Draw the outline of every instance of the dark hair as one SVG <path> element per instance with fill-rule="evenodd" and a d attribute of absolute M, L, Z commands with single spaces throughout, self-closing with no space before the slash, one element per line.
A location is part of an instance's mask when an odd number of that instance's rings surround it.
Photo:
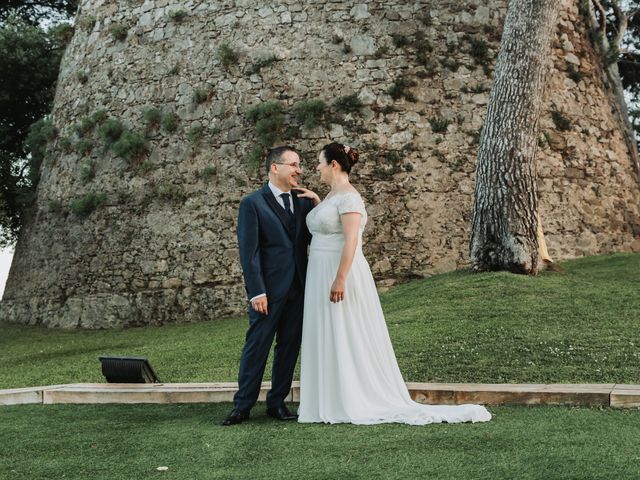
<path fill-rule="evenodd" d="M 336 142 L 332 142 L 322 148 L 328 165 L 333 159 L 338 163 L 343 171 L 349 174 L 353 165 L 357 163 L 359 158 L 359 153 L 355 148 L 346 146 Z"/>
<path fill-rule="evenodd" d="M 265 164 L 267 175 L 270 171 L 272 163 L 278 163 L 282 160 L 282 156 L 285 152 L 290 151 L 297 153 L 294 147 L 287 145 L 283 146 L 275 147 L 268 151 L 265 161 Z"/>

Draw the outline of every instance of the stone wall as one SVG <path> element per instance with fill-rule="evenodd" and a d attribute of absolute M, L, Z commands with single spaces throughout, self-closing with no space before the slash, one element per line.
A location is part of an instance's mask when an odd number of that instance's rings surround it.
<path fill-rule="evenodd" d="M 313 169 L 318 149 L 330 139 L 361 148 L 362 160 L 351 177 L 367 202 L 370 217 L 364 248 L 380 286 L 466 266 L 474 179 L 476 144 L 484 115 L 507 2 L 502 0 L 405 2 L 395 0 L 302 2 L 123 0 L 84 0 L 74 36 L 62 63 L 53 115 L 60 134 L 42 168 L 36 215 L 21 232 L 1 307 L 2 320 L 69 328 L 95 328 L 205 320 L 242 312 L 246 304 L 234 231 L 239 200 L 265 180 L 249 158 L 256 141 L 255 127 L 244 115 L 249 108 L 270 100 L 280 102 L 287 118 L 280 139 L 300 148 L 306 170 L 304 183 L 324 194 Z M 542 218 L 551 255 L 556 259 L 640 248 L 639 189 L 597 58 L 590 44 L 574 2 L 565 0 L 551 59 L 549 81 L 542 119 L 538 169 Z M 83 155 L 72 126 L 102 109 L 148 139 L 148 155 L 127 161 L 105 148 L 95 127 L 85 135 L 95 146 Z M 292 114 L 294 104 L 302 99 L 321 99 L 329 106 L 323 126 L 307 129 Z M 142 111 L 150 106 L 179 116 L 177 131 L 146 126 Z M 71 211 L 71 202 L 90 192 L 105 194 L 105 202 L 86 218 Z M 337 97 L 356 94 L 364 105 L 354 113 L 342 113 L 333 103 Z M 225 67 L 218 51 L 224 43 L 239 55 Z M 400 78 L 406 83 L 393 98 L 388 92 Z M 192 137 L 202 129 L 200 142 Z"/>

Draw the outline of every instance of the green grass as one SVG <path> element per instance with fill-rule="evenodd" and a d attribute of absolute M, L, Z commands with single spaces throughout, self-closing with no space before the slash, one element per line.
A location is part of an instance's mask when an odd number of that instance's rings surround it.
<path fill-rule="evenodd" d="M 504 383 L 640 383 L 640 294 L 640 254 L 618 254 L 581 259 L 562 263 L 560 272 L 548 272 L 534 278 L 506 273 L 472 274 L 462 270 L 401 285 L 381 296 L 390 333 L 401 370 L 407 381 Z M 65 332 L 35 327 L 0 324 L 0 388 L 67 383 L 103 381 L 97 356 L 101 354 L 143 355 L 149 358 L 164 382 L 198 382 L 235 381 L 240 353 L 248 320 L 241 317 L 196 324 L 138 328 L 116 331 L 87 331 Z"/>
<path fill-rule="evenodd" d="M 640 429 L 639 412 L 557 407 L 492 407 L 494 418 L 490 423 L 425 426 L 387 425 L 366 426 L 283 423 L 268 419 L 260 407 L 256 408 L 251 421 L 235 427 L 223 427 L 219 425 L 231 406 L 227 404 L 188 404 L 184 405 L 62 405 L 2 407 L 0 429 L 0 478 L 23 480 L 63 478 L 70 479 L 257 479 L 291 478 L 300 479 L 537 479 L 637 479 L 640 474 L 640 454 L 636 444 Z M 159 466 L 170 467 L 166 472 L 156 471 Z"/>

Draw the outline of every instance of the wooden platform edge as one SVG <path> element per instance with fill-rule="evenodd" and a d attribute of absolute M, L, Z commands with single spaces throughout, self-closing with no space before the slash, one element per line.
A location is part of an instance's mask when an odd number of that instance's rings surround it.
<path fill-rule="evenodd" d="M 426 383 L 406 382 L 411 398 L 421 403 L 452 405 L 470 403 L 488 405 L 536 405 L 607 406 L 617 408 L 640 408 L 640 385 L 602 384 L 484 384 Z M 43 404 L 93 404 L 120 403 L 125 404 L 148 403 L 166 404 L 177 403 L 213 403 L 232 402 L 238 383 L 221 383 L 137 384 L 73 384 L 0 390 L 0 405 Z M 299 382 L 294 382 L 287 401 L 299 402 Z M 264 401 L 271 382 L 263 382 L 258 401 Z"/>

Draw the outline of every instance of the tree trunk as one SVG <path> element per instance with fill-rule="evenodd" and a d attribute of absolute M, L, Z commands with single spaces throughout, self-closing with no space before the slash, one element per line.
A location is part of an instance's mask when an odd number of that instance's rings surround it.
<path fill-rule="evenodd" d="M 470 248 L 472 267 L 475 271 L 506 270 L 518 273 L 536 274 L 538 261 L 537 220 L 538 205 L 535 164 L 538 124 L 551 37 L 555 27 L 560 3 L 556 0 L 510 0 L 486 116 L 479 143 Z"/>

